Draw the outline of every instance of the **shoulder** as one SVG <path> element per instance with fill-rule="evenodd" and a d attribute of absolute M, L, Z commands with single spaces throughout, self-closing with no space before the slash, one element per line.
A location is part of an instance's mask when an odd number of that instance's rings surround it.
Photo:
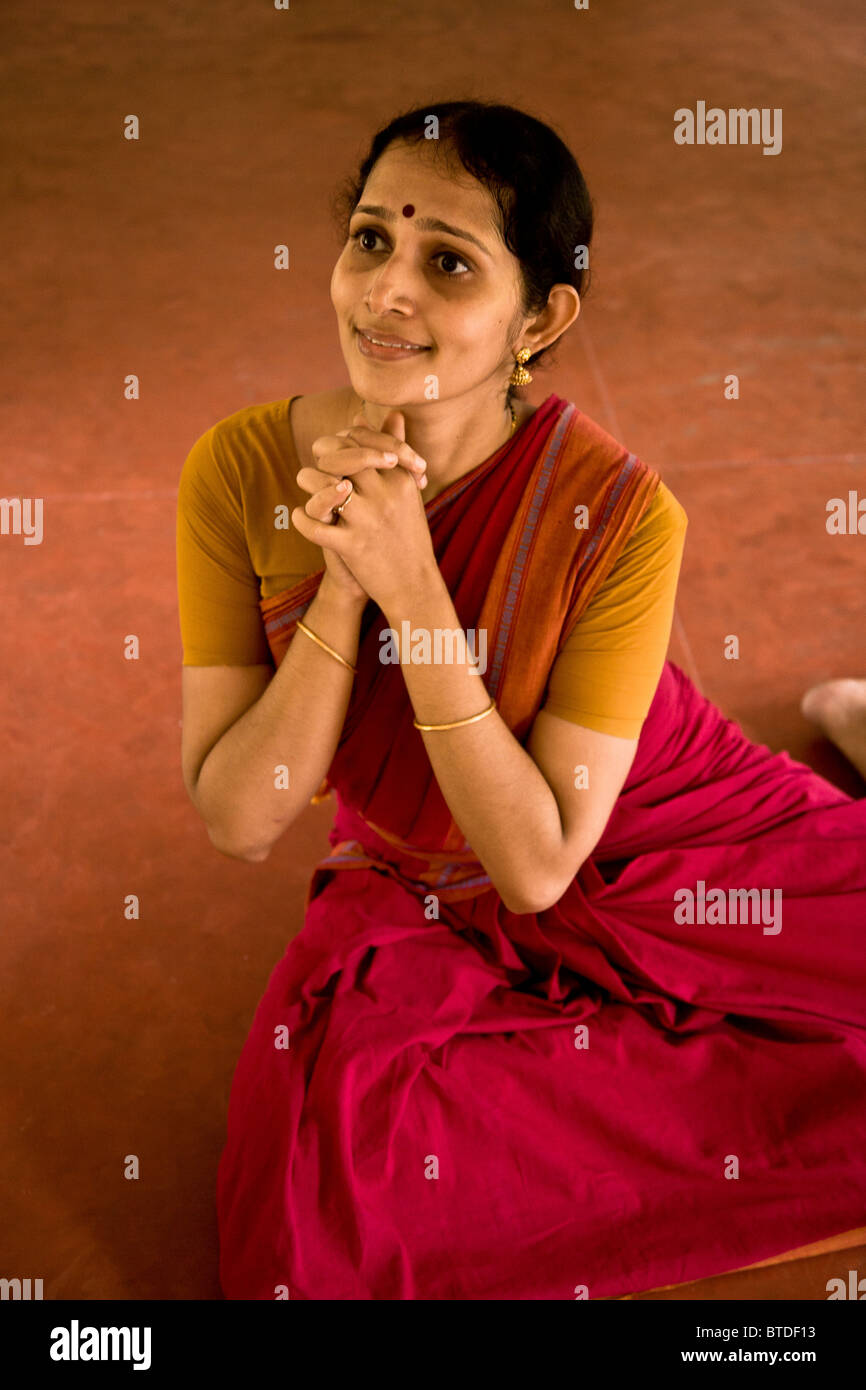
<path fill-rule="evenodd" d="M 288 478 L 293 483 L 297 468 L 293 461 L 289 421 L 290 398 L 242 407 L 219 419 L 195 439 L 183 463 L 178 484 L 178 509 L 183 516 L 206 519 L 209 525 L 239 534 L 246 531 L 249 515 L 255 515 L 261 494 L 279 490 L 280 480 Z"/>
<path fill-rule="evenodd" d="M 662 479 L 657 469 L 579 408 L 573 401 L 551 396 L 550 400 L 564 412 L 568 410 L 573 415 L 568 445 L 573 463 L 569 473 L 580 481 L 588 475 L 618 486 L 624 477 L 637 473 L 645 478 L 655 476 L 658 482 L 635 528 L 640 537 L 678 534 L 686 530 L 688 519 L 685 509 Z"/>
<path fill-rule="evenodd" d="M 659 480 L 658 486 L 627 540 L 613 570 L 614 577 L 629 572 L 642 573 L 646 576 L 680 562 L 684 550 L 688 519 L 685 509 L 663 481 Z"/>
<path fill-rule="evenodd" d="M 294 488 L 299 452 L 321 432 L 319 421 L 328 418 L 328 400 L 343 393 L 323 392 L 313 396 L 295 395 L 242 407 L 217 420 L 198 436 L 190 448 L 181 472 L 181 487 L 197 484 L 223 495 L 229 493 L 238 498 L 265 488 Z"/>
<path fill-rule="evenodd" d="M 288 422 L 290 397 L 282 400 L 243 407 L 216 421 L 196 438 L 189 451 L 185 467 L 188 472 L 193 465 L 196 471 L 223 472 L 240 463 L 263 439 L 285 432 Z"/>
<path fill-rule="evenodd" d="M 644 533 L 661 536 L 684 533 L 688 525 L 688 516 L 683 506 L 664 482 L 660 480 L 656 491 L 639 524 Z"/>
<path fill-rule="evenodd" d="M 281 442 L 284 444 L 289 427 L 291 396 L 279 400 L 242 407 L 214 423 L 202 438 L 208 439 L 219 463 L 233 465 L 238 468 L 264 450 L 268 453 Z"/>
<path fill-rule="evenodd" d="M 240 468 L 248 458 L 288 458 L 294 465 L 294 471 L 311 461 L 312 442 L 321 435 L 344 428 L 350 423 L 353 394 L 351 387 L 306 394 L 295 394 L 279 400 L 241 408 L 215 423 L 204 437 L 210 435 L 216 451 L 226 459 L 232 458 Z"/>
<path fill-rule="evenodd" d="M 660 480 L 656 490 L 624 544 L 593 602 L 596 607 L 604 607 L 613 596 L 619 604 L 626 595 L 641 596 L 648 601 L 660 583 L 666 588 L 676 583 L 684 552 L 688 519 L 685 509 L 664 482 Z"/>

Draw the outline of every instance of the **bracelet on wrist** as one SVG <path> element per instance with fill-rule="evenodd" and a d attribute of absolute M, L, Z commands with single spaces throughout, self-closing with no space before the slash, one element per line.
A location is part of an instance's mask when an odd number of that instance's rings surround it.
<path fill-rule="evenodd" d="M 343 657 L 308 628 L 301 620 L 297 620 L 296 624 L 296 628 L 312 639 L 315 643 L 339 662 L 353 674 L 357 674 L 357 667 L 353 666 Z"/>
<path fill-rule="evenodd" d="M 496 708 L 496 699 L 491 699 L 490 705 L 484 710 L 477 714 L 464 719 L 441 724 L 422 724 L 413 718 L 413 726 L 422 731 L 436 731 L 454 728 L 474 723 L 482 719 Z"/>

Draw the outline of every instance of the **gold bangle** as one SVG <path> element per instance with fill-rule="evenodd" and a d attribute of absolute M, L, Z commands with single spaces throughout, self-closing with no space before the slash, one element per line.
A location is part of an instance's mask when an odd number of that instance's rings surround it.
<path fill-rule="evenodd" d="M 357 674 L 357 668 L 353 666 L 331 647 L 309 629 L 301 620 L 297 620 L 296 626 L 298 630 L 302 631 L 318 645 L 354 674 Z"/>
<path fill-rule="evenodd" d="M 413 720 L 414 727 L 423 731 L 443 730 L 470 724 L 475 722 L 483 718 L 494 710 L 496 706 L 495 699 L 492 699 L 490 704 L 484 711 L 471 717 L 448 723 L 438 724 L 421 724 L 417 720 Z"/>

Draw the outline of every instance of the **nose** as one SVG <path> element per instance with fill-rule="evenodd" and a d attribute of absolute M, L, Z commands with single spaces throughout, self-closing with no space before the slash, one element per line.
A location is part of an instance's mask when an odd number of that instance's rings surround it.
<path fill-rule="evenodd" d="M 372 272 L 366 296 L 366 302 L 371 313 L 378 317 L 393 309 L 408 313 L 414 312 L 417 289 L 411 255 L 407 252 L 402 254 L 392 251 L 383 265 Z"/>

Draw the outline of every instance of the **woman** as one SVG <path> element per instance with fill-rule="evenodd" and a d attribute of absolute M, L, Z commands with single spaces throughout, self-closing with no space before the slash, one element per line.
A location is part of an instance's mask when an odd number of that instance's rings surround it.
<path fill-rule="evenodd" d="M 185 464 L 179 495 L 180 616 L 184 641 L 184 778 L 214 844 L 225 853 L 259 862 L 312 797 L 337 793 L 331 854 L 313 873 L 303 928 L 273 972 L 236 1070 L 218 1182 L 222 1285 L 227 1298 L 448 1299 L 614 1297 L 736 1268 L 862 1224 L 866 1183 L 866 1043 L 862 923 L 866 914 L 866 801 L 854 801 L 801 764 L 749 742 L 665 657 L 687 518 L 656 473 L 555 393 L 535 410 L 512 390 L 578 316 L 592 206 L 576 161 L 550 128 L 513 108 L 462 101 L 406 114 L 378 133 L 344 204 L 350 217 L 330 287 L 351 388 L 237 411 L 198 440 Z"/>

